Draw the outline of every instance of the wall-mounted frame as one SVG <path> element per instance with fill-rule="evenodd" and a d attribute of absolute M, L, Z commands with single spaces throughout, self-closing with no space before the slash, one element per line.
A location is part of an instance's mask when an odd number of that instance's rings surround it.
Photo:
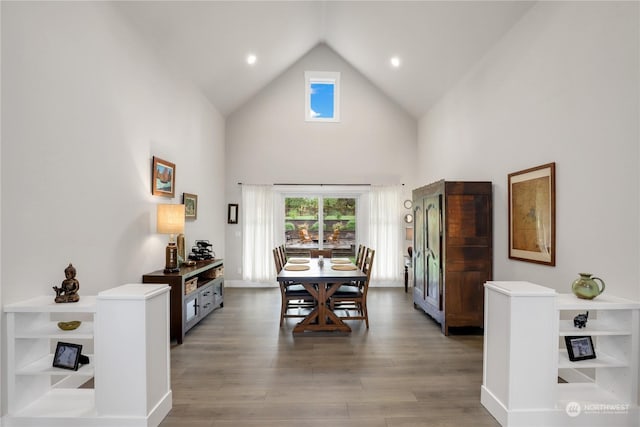
<path fill-rule="evenodd" d="M 194 194 L 187 193 L 183 193 L 183 203 L 185 206 L 185 219 L 197 219 L 198 196 Z"/>
<path fill-rule="evenodd" d="M 596 358 L 596 356 L 591 336 L 565 336 L 565 343 L 567 348 L 568 354 L 570 361 L 576 361 Z"/>
<path fill-rule="evenodd" d="M 228 224 L 237 224 L 238 222 L 238 204 L 229 204 L 228 207 Z"/>
<path fill-rule="evenodd" d="M 153 157 L 152 172 L 152 194 L 158 196 L 173 198 L 175 195 L 175 173 L 176 169 L 175 164 L 161 159 L 155 156 Z"/>
<path fill-rule="evenodd" d="M 509 258 L 524 261 L 555 266 L 556 245 L 555 200 L 555 162 L 508 174 Z"/>
<path fill-rule="evenodd" d="M 82 345 L 63 342 L 58 342 L 54 356 L 53 363 L 53 367 L 55 367 L 77 371 L 79 365 L 80 357 L 82 349 Z"/>

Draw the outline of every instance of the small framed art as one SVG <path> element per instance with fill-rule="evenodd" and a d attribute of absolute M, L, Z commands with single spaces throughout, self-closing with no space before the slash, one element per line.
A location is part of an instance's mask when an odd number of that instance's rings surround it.
<path fill-rule="evenodd" d="M 78 369 L 82 349 L 82 345 L 70 343 L 58 342 L 54 356 L 53 363 L 53 367 L 55 367 L 77 371 Z"/>
<path fill-rule="evenodd" d="M 565 336 L 565 342 L 567 349 L 570 361 L 576 361 L 596 358 L 596 356 L 591 336 Z"/>
<path fill-rule="evenodd" d="M 197 219 L 198 196 L 194 194 L 187 193 L 183 193 L 183 203 L 185 206 L 185 219 Z"/>
<path fill-rule="evenodd" d="M 152 171 L 152 195 L 174 198 L 175 193 L 175 171 L 176 167 L 174 163 L 166 161 L 154 156 L 153 158 Z"/>
<path fill-rule="evenodd" d="M 229 204 L 228 207 L 228 224 L 237 224 L 238 222 L 238 204 Z"/>
<path fill-rule="evenodd" d="M 555 162 L 508 174 L 509 258 L 524 261 L 555 266 L 556 259 L 555 202 Z"/>

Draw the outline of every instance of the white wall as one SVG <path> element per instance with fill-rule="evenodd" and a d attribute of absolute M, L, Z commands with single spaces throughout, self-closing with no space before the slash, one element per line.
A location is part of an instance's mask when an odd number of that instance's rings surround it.
<path fill-rule="evenodd" d="M 241 203 L 241 189 L 237 182 L 253 184 L 292 183 L 389 184 L 405 184 L 408 197 L 414 184 L 417 122 L 326 45 L 318 45 L 227 119 L 226 192 L 228 203 Z M 341 123 L 323 123 L 305 122 L 304 95 L 304 71 L 337 71 L 341 73 Z M 242 251 L 241 225 L 227 225 L 227 238 L 225 278 L 239 280 Z"/>
<path fill-rule="evenodd" d="M 104 289 L 130 282 L 140 282 L 142 274 L 164 267 L 164 250 L 168 237 L 156 234 L 155 209 L 157 203 L 181 203 L 183 192 L 199 194 L 198 220 L 187 223 L 185 233 L 189 247 L 197 237 L 217 241 L 216 251 L 224 252 L 224 240 L 215 238 L 224 234 L 224 120 L 218 112 L 195 88 L 167 72 L 110 5 L 100 2 L 2 2 L 2 299 L 4 304 L 45 293 L 54 296 L 51 286 L 61 284 L 67 264 L 71 261 L 77 269 L 81 295 L 92 295 Z M 151 160 L 154 155 L 176 164 L 176 195 L 174 199 L 152 196 L 150 190 Z"/>
<path fill-rule="evenodd" d="M 498 280 L 527 280 L 567 292 L 578 272 L 591 272 L 606 280 L 608 294 L 640 299 L 639 264 L 639 101 L 640 87 L 638 3 L 584 2 L 539 2 L 454 89 L 419 122 L 419 178 L 426 183 L 440 178 L 494 181 L 494 277 Z M 557 227 L 557 249 L 556 268 L 507 259 L 507 173 L 554 161 L 556 165 Z"/>

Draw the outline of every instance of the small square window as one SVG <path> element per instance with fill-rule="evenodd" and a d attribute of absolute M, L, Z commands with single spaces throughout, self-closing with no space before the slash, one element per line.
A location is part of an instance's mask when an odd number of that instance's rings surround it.
<path fill-rule="evenodd" d="M 305 74 L 305 115 L 306 121 L 315 121 L 336 122 L 340 122 L 339 105 L 339 88 L 340 72 L 317 72 L 307 71 Z"/>

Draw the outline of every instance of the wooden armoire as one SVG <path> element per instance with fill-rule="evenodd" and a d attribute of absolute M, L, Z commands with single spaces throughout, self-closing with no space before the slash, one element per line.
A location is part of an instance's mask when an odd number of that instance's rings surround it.
<path fill-rule="evenodd" d="M 492 182 L 463 182 L 442 180 L 413 190 L 414 232 L 413 266 L 414 270 L 414 306 L 422 309 L 440 324 L 444 335 L 448 335 L 450 327 L 483 327 L 484 303 L 484 283 L 492 279 L 493 250 L 492 245 Z"/>

